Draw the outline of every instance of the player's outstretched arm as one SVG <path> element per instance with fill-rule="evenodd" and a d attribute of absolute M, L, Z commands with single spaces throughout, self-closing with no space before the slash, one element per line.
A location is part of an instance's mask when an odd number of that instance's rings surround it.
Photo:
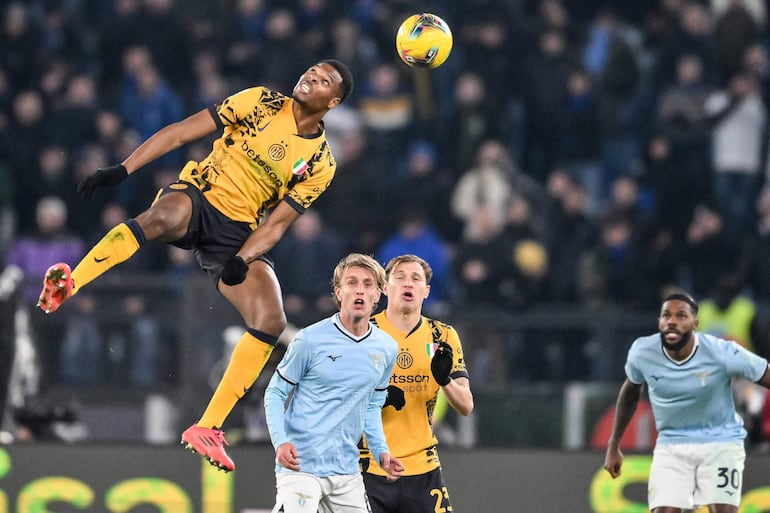
<path fill-rule="evenodd" d="M 245 279 L 249 269 L 248 265 L 273 247 L 281 238 L 289 227 L 301 214 L 285 201 L 281 201 L 263 223 L 251 234 L 236 255 L 232 257 L 225 262 L 221 278 L 225 285 L 232 286 L 242 283 Z"/>
<path fill-rule="evenodd" d="M 630 380 L 626 379 L 622 386 L 617 399 L 615 415 L 612 429 L 605 458 L 604 467 L 614 479 L 621 474 L 621 470 L 623 459 L 623 455 L 619 448 L 621 439 L 636 410 L 641 394 L 642 385 L 634 384 Z"/>
<path fill-rule="evenodd" d="M 217 130 L 217 125 L 209 109 L 204 109 L 180 121 L 166 126 L 155 133 L 145 141 L 122 163 L 129 174 L 160 157 L 188 143 L 199 139 Z"/>
<path fill-rule="evenodd" d="M 163 128 L 154 134 L 144 142 L 125 160 L 120 164 L 108 167 L 97 169 L 96 172 L 84 178 L 77 186 L 77 192 L 80 197 L 90 199 L 97 188 L 108 187 L 113 187 L 121 183 L 133 172 L 163 155 L 187 143 L 198 139 L 214 131 L 217 126 L 209 110 L 203 110 L 179 122 L 173 123 Z"/>

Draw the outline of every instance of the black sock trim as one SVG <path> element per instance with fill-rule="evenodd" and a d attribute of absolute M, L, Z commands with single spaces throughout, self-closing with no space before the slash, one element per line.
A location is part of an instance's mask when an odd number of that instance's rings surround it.
<path fill-rule="evenodd" d="M 129 227 L 129 228 L 135 237 L 140 247 L 146 242 L 146 237 L 142 229 L 139 224 L 135 219 L 131 218 L 124 223 Z"/>
<path fill-rule="evenodd" d="M 278 336 L 274 336 L 252 328 L 247 328 L 247 332 L 256 338 L 263 342 L 273 346 L 277 344 L 278 340 Z"/>

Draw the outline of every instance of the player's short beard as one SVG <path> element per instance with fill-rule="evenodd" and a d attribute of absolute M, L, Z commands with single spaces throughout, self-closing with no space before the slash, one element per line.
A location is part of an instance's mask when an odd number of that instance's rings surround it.
<path fill-rule="evenodd" d="M 678 342 L 672 344 L 666 341 L 664 332 L 660 333 L 661 340 L 664 347 L 669 350 L 675 352 L 679 351 L 689 342 L 693 335 L 693 331 L 691 330 L 682 334 Z"/>

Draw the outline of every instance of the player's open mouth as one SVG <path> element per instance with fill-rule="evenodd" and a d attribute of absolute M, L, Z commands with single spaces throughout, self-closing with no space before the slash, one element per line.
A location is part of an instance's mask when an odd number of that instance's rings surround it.
<path fill-rule="evenodd" d="M 354 301 L 354 305 L 361 306 L 365 305 L 363 299 L 357 299 Z"/>
<path fill-rule="evenodd" d="M 414 297 L 413 293 L 411 292 L 404 292 L 403 295 L 404 298 L 409 299 L 413 299 Z"/>
<path fill-rule="evenodd" d="M 300 91 L 307 93 L 311 92 L 310 91 L 310 86 L 308 82 L 304 82 L 304 81 L 300 83 L 300 88 L 299 86 Z"/>

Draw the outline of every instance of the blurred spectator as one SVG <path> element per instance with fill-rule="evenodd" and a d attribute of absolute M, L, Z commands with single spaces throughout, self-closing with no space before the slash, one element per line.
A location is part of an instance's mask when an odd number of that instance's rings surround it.
<path fill-rule="evenodd" d="M 648 278 L 640 273 L 641 252 L 634 234 L 634 228 L 631 220 L 622 215 L 612 213 L 607 215 L 601 220 L 599 245 L 589 250 L 581 263 L 581 280 L 584 296 L 589 303 L 603 305 L 614 303 L 631 307 L 638 306 L 639 297 L 638 289 Z"/>
<path fill-rule="evenodd" d="M 513 192 L 510 179 L 515 172 L 515 165 L 500 142 L 495 140 L 486 140 L 478 150 L 476 164 L 460 176 L 451 195 L 451 203 L 452 212 L 463 224 L 462 239 L 467 242 L 476 241 L 482 232 L 486 237 L 500 233 L 506 221 L 507 207 Z M 477 226 L 475 222 L 482 220 L 485 225 L 484 227 Z M 478 214 L 482 210 L 483 216 Z"/>
<path fill-rule="evenodd" d="M 391 61 L 375 66 L 362 82 L 358 96 L 357 106 L 365 126 L 369 133 L 370 158 L 374 158 L 383 164 L 386 169 L 393 168 L 397 163 L 392 149 L 407 147 L 413 115 L 411 95 L 403 83 L 399 68 Z"/>
<path fill-rule="evenodd" d="M 45 122 L 45 108 L 41 94 L 35 90 L 20 91 L 15 97 L 12 106 L 12 115 L 8 129 L 5 133 L 2 142 L 2 153 L 12 167 L 14 176 L 19 178 L 20 195 L 17 199 L 21 201 L 22 197 L 34 190 L 35 184 L 35 174 L 22 171 L 28 169 L 29 163 L 36 161 L 40 145 L 48 138 L 47 126 Z M 22 203 L 18 203 L 17 208 L 23 207 Z"/>
<path fill-rule="evenodd" d="M 222 56 L 224 74 L 232 81 L 242 73 L 244 69 L 253 69 L 258 67 L 258 57 L 265 35 L 265 29 L 269 4 L 264 0 L 236 0 L 232 9 L 226 9 L 222 14 L 222 18 L 218 33 Z"/>
<path fill-rule="evenodd" d="M 295 8 L 299 38 L 296 44 L 301 49 L 301 53 L 314 62 L 325 58 L 330 46 L 329 35 L 331 26 L 337 15 L 336 5 L 329 5 L 328 0 L 297 0 Z"/>
<path fill-rule="evenodd" d="M 386 193 L 388 210 L 397 212 L 405 208 L 409 208 L 413 205 L 419 204 L 426 215 L 429 223 L 436 228 L 441 236 L 448 241 L 453 242 L 459 238 L 460 230 L 456 220 L 452 216 L 447 199 L 451 194 L 453 183 L 452 177 L 446 169 L 439 166 L 437 152 L 432 144 L 422 140 L 418 140 L 410 144 L 405 155 L 405 162 L 399 166 L 399 170 L 387 182 L 385 189 Z"/>
<path fill-rule="evenodd" d="M 579 263 L 584 253 L 596 243 L 597 228 L 587 215 L 586 198 L 582 187 L 577 183 L 564 170 L 554 170 L 549 176 L 545 231 L 543 234 L 550 259 L 550 278 L 552 285 L 552 298 L 557 301 L 574 302 L 583 300 L 579 288 Z"/>
<path fill-rule="evenodd" d="M 288 320 L 292 324 L 303 326 L 313 323 L 337 310 L 329 291 L 328 270 L 336 265 L 345 253 L 348 246 L 347 241 L 326 224 L 317 210 L 309 209 L 292 224 L 288 232 L 271 251 L 279 272 L 287 278 L 282 284 L 284 306 Z"/>
<path fill-rule="evenodd" d="M 441 155 L 440 161 L 451 169 L 456 176 L 471 167 L 474 163 L 481 142 L 495 134 L 495 119 L 498 114 L 492 111 L 498 107 L 492 103 L 487 92 L 487 86 L 481 75 L 471 72 L 464 72 L 456 78 L 453 90 L 453 100 L 449 109 L 439 115 L 442 120 L 436 128 L 439 135 L 437 138 Z"/>
<path fill-rule="evenodd" d="M 701 2 L 690 0 L 683 0 L 675 10 L 669 11 L 671 16 L 676 18 L 676 24 L 672 30 L 664 34 L 659 45 L 660 49 L 654 62 L 651 77 L 654 90 L 661 90 L 675 81 L 677 63 L 683 55 L 689 55 L 698 56 L 703 66 L 704 82 L 714 85 L 716 81 L 716 58 L 712 33 L 711 14 L 706 6 Z"/>
<path fill-rule="evenodd" d="M 635 234 L 638 234 L 650 221 L 653 215 L 652 206 L 647 203 L 645 195 L 641 191 L 637 180 L 631 176 L 620 176 L 611 184 L 610 193 L 607 204 L 605 208 L 606 213 L 620 216 L 628 219 L 631 223 Z"/>
<path fill-rule="evenodd" d="M 697 206 L 711 203 L 711 182 L 709 170 L 702 165 L 702 156 L 692 154 L 663 134 L 654 134 L 647 143 L 647 169 L 644 175 L 648 185 L 651 189 L 655 204 L 655 214 L 659 225 L 669 231 L 677 245 L 681 245 L 685 238 L 686 232 L 693 218 Z"/>
<path fill-rule="evenodd" d="M 697 297 L 705 297 L 716 289 L 718 277 L 726 270 L 733 269 L 736 261 L 736 253 L 739 248 L 733 245 L 725 233 L 722 219 L 717 211 L 701 206 L 696 209 L 694 217 L 688 228 L 686 238 L 686 247 L 684 255 L 684 266 L 690 283 L 689 289 L 693 291 Z"/>
<path fill-rule="evenodd" d="M 711 90 L 704 80 L 703 73 L 703 63 L 697 55 L 688 54 L 678 58 L 676 70 L 676 82 L 663 89 L 659 98 L 657 109 L 656 122 L 657 127 L 661 132 L 666 133 L 673 143 L 692 156 L 701 156 L 702 165 L 707 166 L 708 162 L 705 156 L 708 152 L 708 147 L 710 131 L 704 106 Z"/>
<path fill-rule="evenodd" d="M 766 106 L 770 106 L 770 59 L 768 56 L 768 49 L 761 43 L 759 42 L 748 46 L 742 58 L 743 69 L 756 78 L 763 101 Z"/>
<path fill-rule="evenodd" d="M 24 199 L 23 203 L 18 210 L 20 230 L 29 230 L 35 223 L 35 210 L 40 199 L 47 196 L 55 196 L 60 198 L 69 206 L 76 201 L 75 189 L 69 152 L 60 145 L 40 146 L 36 161 L 37 165 L 27 175 L 24 180 L 24 188 L 20 191 Z M 76 231 L 80 226 L 74 222 L 71 210 L 68 214 L 69 226 Z"/>
<path fill-rule="evenodd" d="M 509 218 L 509 226 L 492 242 L 502 260 L 499 285 L 504 304 L 515 310 L 528 308 L 551 300 L 550 273 L 550 257 L 545 246 L 536 234 L 531 224 L 529 206 L 523 198 L 517 198 L 511 203 Z"/>
<path fill-rule="evenodd" d="M 67 8 L 67 3 L 55 0 L 42 2 L 42 15 L 40 31 L 41 36 L 40 43 L 40 55 L 43 68 L 50 64 L 52 60 L 61 59 L 70 66 L 77 67 L 79 63 L 90 60 L 94 49 L 91 41 L 81 36 L 79 28 L 71 10 Z"/>
<path fill-rule="evenodd" d="M 62 337 L 61 326 L 54 322 L 50 322 L 45 315 L 32 308 L 37 303 L 41 278 L 45 273 L 49 262 L 64 259 L 76 260 L 82 257 L 85 252 L 85 243 L 83 239 L 69 231 L 67 224 L 68 209 L 66 205 L 61 199 L 51 196 L 38 200 L 35 218 L 36 228 L 22 233 L 12 246 L 7 259 L 8 265 L 14 265 L 23 271 L 24 281 L 22 292 L 22 299 L 33 311 L 33 337 L 40 356 L 42 369 L 47 383 L 56 382 L 58 378 L 58 359 Z"/>
<path fill-rule="evenodd" d="M 522 164 L 529 174 L 542 183 L 553 166 L 559 143 L 561 128 L 563 122 L 562 113 L 567 102 L 567 84 L 572 62 L 567 50 L 565 36 L 557 30 L 547 30 L 539 36 L 538 49 L 529 60 L 525 62 L 525 66 L 529 71 L 524 79 L 524 98 L 528 123 L 528 138 Z"/>
<path fill-rule="evenodd" d="M 733 341 L 756 353 L 752 337 L 752 328 L 757 312 L 755 302 L 748 296 L 742 293 L 742 279 L 736 273 L 728 270 L 721 273 L 716 282 L 715 287 L 708 295 L 699 301 L 699 310 L 698 314 L 699 324 L 698 329 L 702 331 L 725 339 Z"/>
<path fill-rule="evenodd" d="M 4 3 L 0 28 L 0 46 L 3 50 L 0 54 L 0 65 L 12 76 L 17 88 L 21 89 L 34 86 L 34 80 L 41 69 L 36 66 L 40 54 L 42 33 L 33 21 L 30 11 L 30 5 L 19 2 Z"/>
<path fill-rule="evenodd" d="M 9 406 L 11 403 L 9 395 L 9 389 L 11 384 L 13 364 L 16 353 L 17 336 L 16 323 L 17 313 L 20 307 L 20 302 L 19 286 L 23 277 L 22 273 L 16 266 L 7 266 L 4 261 L 0 258 L 0 325 L 4 326 L 0 332 L 0 436 L 9 430 L 10 410 Z"/>
<path fill-rule="evenodd" d="M 170 123 L 178 121 L 183 117 L 184 109 L 180 96 L 169 85 L 154 63 L 153 58 L 146 47 L 136 46 L 128 49 L 123 57 L 124 67 L 124 84 L 120 102 L 120 112 L 126 126 L 137 131 L 141 140 L 146 140 L 154 133 Z M 173 164 L 178 163 L 179 156 L 176 154 L 177 161 L 172 160 L 175 154 L 171 152 L 169 159 L 163 158 L 159 162 Z"/>
<path fill-rule="evenodd" d="M 66 90 L 61 104 L 55 107 L 51 113 L 47 122 L 50 127 L 52 142 L 59 144 L 71 152 L 76 150 L 87 141 L 93 140 L 96 136 L 95 117 L 99 106 L 97 97 L 96 84 L 91 76 L 84 74 L 72 76 L 66 85 Z"/>
<path fill-rule="evenodd" d="M 223 75 L 221 70 L 219 58 L 213 51 L 207 50 L 201 50 L 194 55 L 194 85 L 190 86 L 191 94 L 191 106 L 193 111 L 197 111 L 211 106 L 220 102 L 230 94 L 234 92 Z"/>
<path fill-rule="evenodd" d="M 610 184 L 616 176 L 630 172 L 641 156 L 641 129 L 644 120 L 640 95 L 641 71 L 636 50 L 630 42 L 636 37 L 632 30 L 617 18 L 611 10 L 606 9 L 599 12 L 591 23 L 583 54 L 583 64 L 597 86 L 598 110 L 604 178 L 603 183 L 603 191 L 607 191 Z"/>
<path fill-rule="evenodd" d="M 457 10 L 452 17 L 453 33 L 457 46 L 463 53 L 464 68 L 484 78 L 488 88 L 489 105 L 504 105 L 506 97 L 518 92 L 518 72 L 524 70 L 513 64 L 512 59 L 519 54 L 512 38 L 516 32 L 511 29 L 511 23 L 506 3 L 500 0 L 470 0 L 454 5 Z"/>
<path fill-rule="evenodd" d="M 157 73 L 171 84 L 176 94 L 185 95 L 189 93 L 189 86 L 192 82 L 192 32 L 186 24 L 188 20 L 183 16 L 187 6 L 178 8 L 176 0 L 141 0 L 143 6 L 133 27 L 135 41 L 148 49 L 157 68 Z"/>
<path fill-rule="evenodd" d="M 385 167 L 382 162 L 372 158 L 368 152 L 367 133 L 361 125 L 360 119 L 355 111 L 350 111 L 343 105 L 326 114 L 330 130 L 327 135 L 334 150 L 338 166 L 333 183 L 314 204 L 313 208 L 318 210 L 328 225 L 333 226 L 351 243 L 351 248 L 367 254 L 372 254 L 379 245 L 389 228 L 383 221 L 393 219 L 392 209 L 387 192 L 392 176 L 393 170 Z M 339 127 L 343 125 L 347 127 L 338 133 L 330 127 Z M 339 117 L 344 113 L 350 114 L 345 121 Z"/>
<path fill-rule="evenodd" d="M 596 92 L 590 76 L 584 68 L 577 68 L 570 71 L 567 79 L 563 110 L 559 115 L 560 127 L 553 159 L 558 167 L 566 169 L 574 179 L 582 185 L 586 192 L 588 214 L 596 216 L 603 206 L 602 171 L 599 141 L 597 101 Z"/>
<path fill-rule="evenodd" d="M 330 28 L 331 36 L 329 53 L 331 57 L 346 63 L 354 77 L 366 77 L 371 69 L 379 60 L 376 45 L 371 34 L 365 32 L 352 18 L 342 17 L 333 21 Z M 356 104 L 358 100 L 359 87 L 350 94 L 351 104 Z"/>
<path fill-rule="evenodd" d="M 35 218 L 35 229 L 21 233 L 19 238 L 14 243 L 9 253 L 7 263 L 19 267 L 25 275 L 25 285 L 22 290 L 22 296 L 25 303 L 33 305 L 37 303 L 39 288 L 39 281 L 45 273 L 48 266 L 47 262 L 66 259 L 71 260 L 77 260 L 84 254 L 85 244 L 82 238 L 69 231 L 67 223 L 68 213 L 67 205 L 59 198 L 52 196 L 48 196 L 39 200 L 36 205 Z"/>
<path fill-rule="evenodd" d="M 450 252 L 448 245 L 440 236 L 434 226 L 428 223 L 425 211 L 418 204 L 402 208 L 398 213 L 395 233 L 386 238 L 375 254 L 378 261 L 385 264 L 393 257 L 404 254 L 414 254 L 429 262 L 433 270 L 433 277 L 431 281 L 431 292 L 424 304 L 426 311 L 431 311 L 433 316 L 441 312 L 450 296 L 452 284 Z"/>
<path fill-rule="evenodd" d="M 758 191 L 763 181 L 762 164 L 763 147 L 766 143 L 767 106 L 763 102 L 756 78 L 749 73 L 740 73 L 732 77 L 727 87 L 714 93 L 707 98 L 705 109 L 713 125 L 711 152 L 712 156 L 713 184 L 718 209 L 724 224 L 724 233 L 734 242 L 740 242 L 751 230 L 756 218 L 753 207 L 756 203 Z"/>
<path fill-rule="evenodd" d="M 749 244 L 742 253 L 746 261 L 745 268 L 748 283 L 752 292 L 764 314 L 770 322 L 770 268 L 767 264 L 770 260 L 770 188 L 766 187 L 762 189 L 757 203 L 758 223 Z M 767 346 L 768 352 L 770 355 L 770 346 Z"/>
<path fill-rule="evenodd" d="M 100 89 L 108 104 L 112 104 L 119 96 L 122 85 L 121 80 L 123 69 L 123 56 L 128 48 L 141 42 L 136 30 L 140 20 L 140 12 L 142 0 L 116 0 L 110 3 L 110 9 L 99 19 L 99 25 L 95 32 L 98 42 L 98 60 L 100 72 Z"/>
<path fill-rule="evenodd" d="M 256 67 L 239 70 L 250 83 L 258 82 L 277 90 L 286 91 L 291 91 L 298 73 L 316 62 L 311 58 L 300 55 L 296 50 L 296 43 L 300 36 L 297 27 L 297 21 L 293 12 L 287 8 L 277 7 L 269 12 L 267 16 L 264 41 L 259 51 Z"/>
<path fill-rule="evenodd" d="M 765 29 L 764 25 L 765 7 L 763 3 L 753 0 L 713 0 L 714 25 L 713 34 L 715 45 L 715 54 L 720 80 L 725 81 L 742 71 L 743 57 L 747 48 L 760 40 L 760 35 Z M 747 6 L 750 2 L 753 6 L 753 13 Z"/>
<path fill-rule="evenodd" d="M 122 161 L 126 156 L 123 151 L 124 123 L 123 119 L 117 112 L 110 110 L 100 110 L 94 114 L 95 137 L 93 142 L 103 149 L 107 155 L 106 160 L 110 162 L 115 161 Z"/>

